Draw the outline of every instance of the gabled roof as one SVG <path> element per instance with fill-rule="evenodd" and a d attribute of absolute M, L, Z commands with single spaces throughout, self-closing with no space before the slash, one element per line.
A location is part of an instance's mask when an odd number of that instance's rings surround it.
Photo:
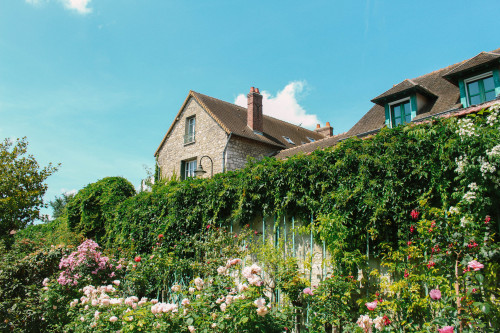
<path fill-rule="evenodd" d="M 416 85 L 420 85 L 438 97 L 428 104 L 412 121 L 417 121 L 423 118 L 449 111 L 460 109 L 463 107 L 460 101 L 460 95 L 459 88 L 454 84 L 443 77 L 445 75 L 460 67 L 465 68 L 466 62 L 470 64 L 466 67 L 472 66 L 476 66 L 481 60 L 492 59 L 491 54 L 500 54 L 500 48 L 489 52 L 484 52 L 470 59 L 461 62 L 438 70 L 418 77 L 408 81 L 405 86 L 411 82 Z M 383 105 L 375 105 L 346 133 L 350 136 L 357 136 L 378 130 L 385 126 L 385 110 Z M 486 54 L 486 56 L 478 58 L 481 54 Z"/>
<path fill-rule="evenodd" d="M 387 101 L 391 99 L 394 100 L 398 99 L 401 96 L 406 96 L 412 92 L 417 92 L 434 98 L 438 97 L 428 89 L 422 85 L 414 82 L 414 81 L 409 79 L 405 79 L 404 81 L 394 86 L 382 94 L 371 100 L 374 103 L 382 105 Z"/>
<path fill-rule="evenodd" d="M 491 52 L 482 52 L 470 59 L 462 63 L 451 70 L 447 73 L 442 76 L 445 78 L 454 81 L 454 78 L 464 75 L 468 73 L 476 70 L 483 66 L 487 66 L 492 63 L 499 62 L 500 58 L 500 54 L 495 52 L 498 50 Z"/>
<path fill-rule="evenodd" d="M 221 127 L 228 135 L 230 134 L 256 141 L 265 144 L 276 147 L 277 150 L 298 146 L 303 142 L 309 142 L 308 137 L 318 140 L 325 137 L 318 133 L 263 114 L 263 135 L 255 134 L 252 129 L 247 126 L 247 108 L 243 107 L 217 99 L 191 90 L 162 141 L 155 153 L 156 157 L 177 121 L 180 120 L 180 115 L 190 98 L 194 98 L 203 108 Z M 289 137 L 296 145 L 290 144 L 283 136 Z"/>

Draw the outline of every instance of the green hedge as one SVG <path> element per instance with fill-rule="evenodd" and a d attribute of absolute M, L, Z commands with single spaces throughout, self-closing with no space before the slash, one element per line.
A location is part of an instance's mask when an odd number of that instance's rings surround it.
<path fill-rule="evenodd" d="M 440 207 L 454 205 L 458 199 L 451 196 L 454 191 L 466 191 L 465 180 L 456 176 L 456 159 L 466 152 L 472 155 L 483 153 L 499 143 L 498 128 L 484 125 L 481 134 L 464 141 L 458 133 L 457 118 L 444 118 L 422 124 L 386 129 L 366 139 L 350 138 L 329 149 L 316 151 L 308 155 L 295 155 L 286 160 L 267 158 L 261 161 L 250 160 L 245 169 L 216 175 L 210 179 L 190 179 L 183 181 L 170 181 L 154 185 L 152 191 L 135 194 L 132 185 L 121 177 L 105 178 L 84 188 L 67 205 L 67 217 L 69 228 L 90 238 L 106 238 L 101 243 L 109 248 L 121 248 L 141 253 L 150 251 L 160 233 L 164 235 L 165 243 L 173 245 L 187 235 L 196 234 L 208 224 L 225 225 L 232 223 L 246 224 L 258 215 L 303 217 L 306 222 L 313 213 L 315 237 L 324 240 L 332 251 L 342 248 L 342 253 L 365 252 L 367 242 L 373 255 L 379 253 L 382 245 L 397 246 L 409 224 L 408 212 L 424 202 L 427 206 Z M 486 188 L 490 201 L 482 210 L 497 222 L 499 213 L 494 203 L 498 203 L 498 190 L 493 183 L 489 183 L 479 174 L 470 174 L 466 181 L 474 180 Z M 482 111 L 474 121 L 478 124 L 484 124 L 490 111 Z"/>

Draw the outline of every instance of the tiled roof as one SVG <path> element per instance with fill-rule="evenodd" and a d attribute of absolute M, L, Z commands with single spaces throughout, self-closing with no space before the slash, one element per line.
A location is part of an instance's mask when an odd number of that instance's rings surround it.
<path fill-rule="evenodd" d="M 333 146 L 343 139 L 347 138 L 346 132 L 341 134 L 336 135 L 329 137 L 299 146 L 282 150 L 278 152 L 279 153 L 274 156 L 279 159 L 284 159 L 296 154 L 300 153 L 304 153 L 308 154 L 318 149 L 323 149 L 327 147 Z"/>
<path fill-rule="evenodd" d="M 462 108 L 460 101 L 460 95 L 459 88 L 454 84 L 445 79 L 444 75 L 465 64 L 471 60 L 478 56 L 418 77 L 411 80 L 414 84 L 423 86 L 438 97 L 435 100 L 430 102 L 414 119 L 414 121 L 444 112 Z M 381 105 L 374 105 L 347 133 L 350 137 L 377 130 L 385 126 L 385 108 Z M 491 52 L 485 54 L 500 54 L 500 48 Z"/>
<path fill-rule="evenodd" d="M 428 117 L 439 116 L 459 116 L 478 111 L 499 102 L 500 97 L 495 100 L 472 107 L 464 108 L 460 101 L 460 94 L 459 89 L 456 85 L 444 78 L 445 75 L 457 73 L 467 70 L 471 70 L 489 62 L 500 58 L 500 48 L 489 52 L 483 52 L 472 58 L 421 76 L 413 79 L 407 79 L 372 100 L 374 103 L 407 92 L 414 90 L 424 92 L 428 95 L 435 95 L 429 102 L 429 104 L 411 121 L 416 123 L 426 121 Z M 385 109 L 382 103 L 382 105 L 375 105 L 347 132 L 309 144 L 280 151 L 276 156 L 278 158 L 286 158 L 290 156 L 301 152 L 305 153 L 309 153 L 317 149 L 323 149 L 336 144 L 340 141 L 347 138 L 356 136 L 363 137 L 375 133 L 385 126 Z"/>
<path fill-rule="evenodd" d="M 434 98 L 438 97 L 428 89 L 422 85 L 416 83 L 409 79 L 407 79 L 402 82 L 394 86 L 382 94 L 371 100 L 374 103 L 383 105 L 385 100 L 392 99 L 396 100 L 398 96 L 407 95 L 409 92 L 416 91 Z"/>
<path fill-rule="evenodd" d="M 498 62 L 500 58 L 500 54 L 495 52 L 499 50 L 496 50 L 492 52 L 482 52 L 476 56 L 462 63 L 451 70 L 447 73 L 443 75 L 445 78 L 449 79 L 474 70 L 483 65 L 487 65 L 492 62 Z"/>
<path fill-rule="evenodd" d="M 175 119 L 179 119 L 178 118 L 189 98 L 193 97 L 214 119 L 227 133 L 263 143 L 269 145 L 274 146 L 279 150 L 298 146 L 305 142 L 310 142 L 307 137 L 317 140 L 325 138 L 324 136 L 318 133 L 263 114 L 263 135 L 257 134 L 247 126 L 247 108 L 223 101 L 194 91 L 190 91 L 188 96 Z M 172 124 L 154 155 L 158 154 L 165 141 L 177 120 L 175 120 Z M 283 136 L 289 137 L 295 145 L 288 142 Z"/>

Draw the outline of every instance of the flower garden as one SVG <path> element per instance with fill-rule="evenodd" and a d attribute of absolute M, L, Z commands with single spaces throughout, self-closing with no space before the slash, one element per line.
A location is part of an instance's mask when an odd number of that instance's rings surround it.
<path fill-rule="evenodd" d="M 16 233 L 12 247 L 2 246 L 0 268 L 0 330 L 7 332 L 397 332 L 498 332 L 500 328 L 499 246 L 500 214 L 500 136 L 499 105 L 466 117 L 439 119 L 422 124 L 382 130 L 379 134 L 365 140 L 349 139 L 330 150 L 292 157 L 284 162 L 270 159 L 251 161 L 245 169 L 216 176 L 209 180 L 192 179 L 180 182 L 174 179 L 155 184 L 151 192 L 135 193 L 131 184 L 122 178 L 105 178 L 82 189 L 66 206 L 62 216 L 46 224 L 31 226 Z M 292 255 L 252 226 L 256 216 L 299 216 L 305 222 L 313 213 L 314 219 L 296 228 L 297 233 L 312 234 L 316 243 L 324 243 L 330 255 L 321 265 L 329 266 L 329 274 L 316 283 L 306 277 L 314 264 Z M 237 232 L 230 231 L 233 224 L 241 225 Z"/>

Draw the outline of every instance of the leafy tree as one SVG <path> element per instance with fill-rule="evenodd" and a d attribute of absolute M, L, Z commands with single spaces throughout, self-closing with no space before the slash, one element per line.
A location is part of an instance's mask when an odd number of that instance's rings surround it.
<path fill-rule="evenodd" d="M 6 139 L 0 143 L 0 240 L 4 240 L 9 244 L 12 240 L 11 236 L 16 230 L 21 229 L 32 222 L 40 216 L 40 209 L 46 206 L 43 202 L 43 196 L 47 190 L 47 186 L 44 182 L 51 174 L 57 170 L 57 166 L 50 164 L 42 169 L 32 155 L 28 155 L 27 151 L 28 143 L 26 137 L 13 141 Z"/>
<path fill-rule="evenodd" d="M 104 235 L 106 230 L 112 228 L 114 212 L 116 207 L 122 202 L 136 194 L 134 186 L 128 181 L 121 177 L 107 177 L 88 185 L 77 193 L 68 203 L 66 207 L 68 218 L 68 224 L 71 230 L 77 233 L 80 233 L 86 237 L 99 240 Z"/>
<path fill-rule="evenodd" d="M 75 195 L 74 193 L 64 193 L 60 196 L 56 197 L 53 201 L 49 202 L 49 204 L 53 211 L 53 216 L 52 214 L 53 219 L 55 219 L 61 216 L 64 212 L 65 207 L 68 203 Z"/>

